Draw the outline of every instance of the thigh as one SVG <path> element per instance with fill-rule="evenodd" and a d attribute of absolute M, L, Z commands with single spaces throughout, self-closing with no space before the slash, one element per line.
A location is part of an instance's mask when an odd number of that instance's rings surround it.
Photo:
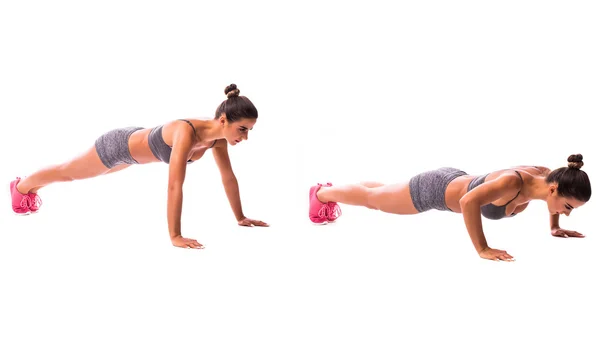
<path fill-rule="evenodd" d="M 384 212 L 398 214 L 415 214 L 419 213 L 413 204 L 408 183 L 399 183 L 397 184 L 393 184 L 372 188 L 369 191 L 369 205 Z"/>
<path fill-rule="evenodd" d="M 131 164 L 121 164 L 112 168 L 104 174 L 108 174 L 118 172 L 131 166 Z"/>
<path fill-rule="evenodd" d="M 61 170 L 63 175 L 72 179 L 85 179 L 101 175 L 110 171 L 110 169 L 106 167 L 100 159 L 95 147 L 95 145 L 85 152 L 81 154 L 65 164 L 61 165 Z"/>

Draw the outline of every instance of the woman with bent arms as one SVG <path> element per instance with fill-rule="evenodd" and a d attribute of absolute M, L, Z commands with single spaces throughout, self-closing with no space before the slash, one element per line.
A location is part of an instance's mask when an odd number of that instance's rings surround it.
<path fill-rule="evenodd" d="M 81 155 L 68 162 L 44 168 L 22 179 L 18 178 L 10 183 L 13 211 L 17 214 L 23 215 L 37 212 L 41 205 L 41 199 L 37 193 L 39 189 L 52 183 L 86 179 L 119 171 L 136 164 L 146 164 L 156 162 L 163 162 L 169 165 L 167 214 L 168 226 L 171 241 L 174 246 L 186 248 L 204 248 L 197 240 L 181 237 L 181 220 L 183 189 L 187 166 L 201 158 L 207 150 L 211 149 L 221 175 L 223 185 L 231 207 L 240 226 L 269 226 L 264 222 L 250 219 L 245 217 L 242 210 L 237 179 L 232 169 L 228 153 L 228 145 L 234 146 L 244 140 L 248 140 L 248 132 L 253 128 L 258 116 L 257 109 L 247 97 L 239 96 L 239 90 L 234 83 L 225 88 L 227 99 L 220 104 L 213 120 L 189 119 L 179 119 L 153 128 L 129 127 L 112 130 L 99 137 L 91 148 Z"/>
<path fill-rule="evenodd" d="M 330 184 L 318 184 L 309 189 L 309 217 L 312 222 L 321 224 L 334 221 L 342 214 L 338 203 L 367 207 L 385 212 L 403 215 L 416 214 L 431 210 L 449 211 L 462 214 L 468 233 L 479 256 L 484 259 L 512 261 L 513 257 L 505 251 L 489 247 L 482 229 L 482 215 L 488 219 L 497 220 L 515 215 L 525 210 L 531 200 L 542 200 L 546 202 L 550 216 L 550 226 L 551 234 L 558 237 L 584 237 L 580 233 L 563 229 L 559 225 L 560 214 L 568 215 L 576 208 L 583 206 L 591 198 L 591 185 L 587 174 L 581 170 L 583 157 L 578 154 L 568 156 L 568 166 L 552 170 L 538 166 L 521 166 L 497 171 L 481 176 L 473 176 L 455 168 L 445 167 L 416 175 L 406 183 L 387 185 L 371 182 L 335 187 Z"/>

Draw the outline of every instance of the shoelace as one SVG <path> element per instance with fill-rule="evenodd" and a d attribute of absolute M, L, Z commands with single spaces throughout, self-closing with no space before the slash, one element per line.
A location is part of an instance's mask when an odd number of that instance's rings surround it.
<path fill-rule="evenodd" d="M 29 197 L 31 200 L 31 202 L 30 207 L 35 206 L 36 208 L 40 208 L 42 205 L 42 201 L 40 197 L 36 194 L 30 194 Z M 32 196 L 34 197 L 31 197 Z"/>
<path fill-rule="evenodd" d="M 319 217 L 327 219 L 330 211 L 328 204 L 323 204 L 320 209 L 319 208 L 318 215 Z"/>
<path fill-rule="evenodd" d="M 328 218 L 336 218 L 340 216 L 341 216 L 342 212 L 340 207 L 338 204 L 334 203 L 328 203 L 327 208 L 328 206 L 328 213 L 330 217 Z"/>
<path fill-rule="evenodd" d="M 322 205 L 318 212 L 318 216 L 322 218 L 331 219 L 341 216 L 341 209 L 338 204 L 330 202 L 331 203 L 326 203 Z"/>
<path fill-rule="evenodd" d="M 21 200 L 20 203 L 20 207 L 23 208 L 29 208 L 32 202 L 29 196 L 28 195 L 24 195 Z"/>

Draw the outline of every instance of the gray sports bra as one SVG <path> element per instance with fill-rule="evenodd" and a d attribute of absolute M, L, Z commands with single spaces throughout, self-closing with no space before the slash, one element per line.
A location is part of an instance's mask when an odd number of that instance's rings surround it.
<path fill-rule="evenodd" d="M 506 206 L 520 195 L 520 190 L 516 196 L 509 201 L 503 205 L 499 206 L 494 205 L 490 203 L 481 207 L 481 214 L 485 217 L 492 220 L 498 220 L 506 217 Z M 474 178 L 469 184 L 468 187 L 468 191 L 470 191 L 474 188 L 482 184 L 487 176 L 488 174 Z M 519 176 L 522 182 L 523 180 L 521 174 L 517 171 L 515 171 Z M 514 216 L 514 213 L 508 216 L 510 217 Z"/>
<path fill-rule="evenodd" d="M 169 163 L 172 150 L 170 146 L 165 143 L 162 133 L 163 125 L 159 125 L 161 126 L 154 127 L 150 132 L 148 136 L 148 140 L 150 148 L 155 157 L 165 163 Z M 194 135 L 196 135 L 196 131 L 193 125 L 189 120 L 180 119 L 179 120 L 187 122 L 192 128 L 194 132 Z M 211 148 L 215 145 L 217 140 L 215 139 L 214 143 L 208 148 Z M 188 164 L 192 163 L 192 160 L 188 160 Z"/>

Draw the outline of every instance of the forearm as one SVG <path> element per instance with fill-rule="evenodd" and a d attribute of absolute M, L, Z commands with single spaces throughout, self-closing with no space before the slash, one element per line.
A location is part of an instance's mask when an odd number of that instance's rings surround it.
<path fill-rule="evenodd" d="M 238 182 L 234 176 L 233 178 L 229 178 L 223 181 L 223 185 L 232 210 L 235 216 L 238 221 L 244 219 L 241 203 Z"/>
<path fill-rule="evenodd" d="M 550 228 L 551 230 L 560 228 L 559 224 L 559 220 L 560 214 L 551 214 L 550 217 Z"/>
<path fill-rule="evenodd" d="M 479 253 L 485 249 L 489 247 L 486 240 L 483 230 L 480 208 L 479 204 L 473 202 L 462 205 L 462 211 L 464 220 L 467 230 L 475 249 Z"/>
<path fill-rule="evenodd" d="M 173 238 L 177 236 L 181 236 L 181 220 L 182 206 L 183 192 L 181 186 L 174 186 L 168 188 L 168 205 L 167 209 L 168 227 L 170 237 Z"/>

